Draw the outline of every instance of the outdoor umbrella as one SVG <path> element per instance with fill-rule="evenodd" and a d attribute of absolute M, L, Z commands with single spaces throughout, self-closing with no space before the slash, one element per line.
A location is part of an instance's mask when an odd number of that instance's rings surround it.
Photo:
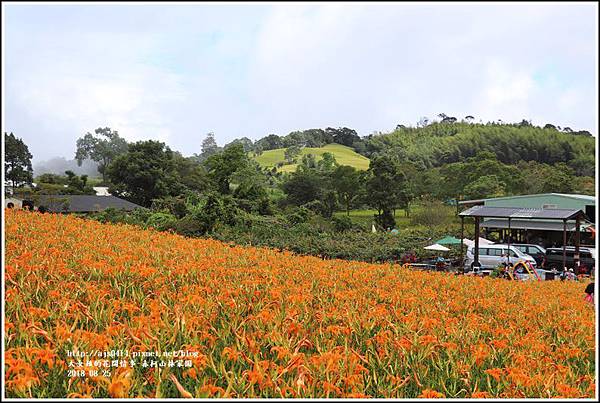
<path fill-rule="evenodd" d="M 427 250 L 442 251 L 449 251 L 450 249 L 439 244 L 436 243 L 425 247 L 423 248 Z"/>
<path fill-rule="evenodd" d="M 479 239 L 479 243 L 480 245 L 484 245 L 493 244 L 493 242 L 481 237 Z M 468 239 L 464 238 L 466 239 L 463 239 L 463 242 L 467 247 L 474 246 L 475 242 L 472 240 Z M 459 242 L 460 244 L 460 239 Z"/>
<path fill-rule="evenodd" d="M 452 236 L 447 236 L 437 241 L 436 243 L 440 245 L 453 245 L 460 244 L 461 242 L 461 240 Z"/>

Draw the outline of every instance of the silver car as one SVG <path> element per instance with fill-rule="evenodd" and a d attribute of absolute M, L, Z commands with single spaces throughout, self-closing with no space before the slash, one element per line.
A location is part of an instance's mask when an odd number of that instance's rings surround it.
<path fill-rule="evenodd" d="M 500 244 L 491 244 L 489 245 L 484 245 L 479 247 L 479 262 L 482 269 L 488 269 L 490 270 L 507 263 L 513 265 L 519 261 L 524 260 L 530 262 L 533 267 L 536 267 L 535 259 L 531 256 L 522 252 L 517 247 Z M 464 266 L 467 271 L 472 270 L 474 265 L 474 246 L 470 246 L 467 250 Z"/>

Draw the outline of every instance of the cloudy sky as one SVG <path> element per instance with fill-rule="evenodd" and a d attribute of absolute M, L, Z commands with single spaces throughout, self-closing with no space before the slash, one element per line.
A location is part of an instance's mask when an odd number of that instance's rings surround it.
<path fill-rule="evenodd" d="M 38 162 L 55 156 L 73 157 L 76 138 L 100 126 L 109 126 L 129 140 L 160 139 L 185 155 L 199 152 L 203 136 L 212 130 L 221 145 L 243 135 L 256 140 L 270 133 L 283 135 L 293 130 L 343 125 L 357 130 L 360 135 L 393 129 L 397 124 L 414 125 L 421 116 L 433 117 L 442 112 L 459 118 L 472 114 L 476 119 L 514 121 L 529 119 L 535 124 L 551 123 L 597 133 L 598 5 L 593 3 L 573 4 L 387 4 L 153 4 L 23 5 L 3 3 L 3 129 L 23 138 Z"/>

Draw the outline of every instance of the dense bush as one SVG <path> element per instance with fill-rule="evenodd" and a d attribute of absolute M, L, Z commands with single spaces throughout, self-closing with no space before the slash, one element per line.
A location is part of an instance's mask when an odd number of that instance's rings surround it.
<path fill-rule="evenodd" d="M 172 214 L 163 212 L 155 212 L 147 219 L 146 224 L 149 227 L 155 228 L 155 229 L 164 231 L 174 228 L 177 222 L 177 217 Z"/>
<path fill-rule="evenodd" d="M 346 216 L 334 216 L 331 220 L 336 232 L 343 232 L 351 230 L 355 227 L 350 217 Z"/>
<path fill-rule="evenodd" d="M 186 199 L 183 195 L 177 197 L 169 196 L 161 199 L 157 199 L 153 200 L 152 206 L 152 210 L 159 211 L 168 211 L 172 215 L 179 219 L 182 218 L 189 213 L 189 211 Z"/>
<path fill-rule="evenodd" d="M 179 234 L 190 237 L 206 236 L 236 244 L 262 246 L 291 251 L 299 254 L 319 256 L 323 258 L 334 258 L 365 261 L 398 261 L 406 252 L 415 251 L 418 257 L 431 257 L 430 252 L 423 250 L 423 247 L 446 235 L 460 236 L 460 226 L 448 218 L 448 213 L 452 208 L 433 201 L 425 203 L 426 207 L 414 214 L 416 223 L 413 227 L 401 229 L 398 233 L 382 232 L 372 233 L 360 228 L 347 216 L 336 216 L 329 219 L 303 206 L 299 207 L 288 206 L 283 215 L 263 216 L 247 212 L 238 207 L 240 200 L 209 192 L 197 197 L 187 198 L 186 207 L 189 213 L 179 219 L 174 215 L 164 210 L 156 211 L 141 209 L 129 213 L 111 209 L 96 214 L 91 217 L 103 222 L 120 222 L 155 228 L 159 230 L 171 230 Z M 471 226 L 466 226 L 466 237 L 472 232 Z M 439 217 L 440 210 L 444 212 L 445 217 Z"/>
<path fill-rule="evenodd" d="M 186 236 L 192 237 L 201 236 L 205 234 L 207 229 L 205 224 L 200 220 L 198 218 L 191 215 L 189 215 L 177 221 L 174 227 L 174 231 L 179 234 Z"/>
<path fill-rule="evenodd" d="M 89 217 L 104 223 L 123 223 L 145 227 L 148 219 L 152 214 L 151 210 L 143 208 L 137 209 L 131 212 L 127 212 L 119 209 L 108 208 L 100 212 L 92 214 Z"/>
<path fill-rule="evenodd" d="M 255 218 L 240 226 L 224 226 L 209 234 L 212 238 L 244 245 L 264 246 L 284 250 L 288 250 L 299 254 L 341 259 L 384 262 L 389 261 L 398 261 L 407 251 L 415 251 L 417 256 L 423 258 L 432 256 L 431 252 L 425 251 L 423 247 L 446 235 L 460 236 L 460 225 L 452 224 L 436 227 L 417 226 L 409 229 L 401 230 L 396 234 L 385 232 L 376 233 L 353 231 L 335 232 L 335 230 L 328 231 L 311 220 L 303 223 L 292 225 L 283 218 L 274 218 L 269 219 Z M 457 247 L 449 255 L 450 257 L 459 255 L 459 251 Z M 472 232 L 471 228 L 466 228 L 466 237 Z"/>
<path fill-rule="evenodd" d="M 290 209 L 290 212 L 286 215 L 286 219 L 289 223 L 293 225 L 307 222 L 313 215 L 314 217 L 314 212 L 306 207 L 302 206 L 301 207 L 295 208 Z"/>

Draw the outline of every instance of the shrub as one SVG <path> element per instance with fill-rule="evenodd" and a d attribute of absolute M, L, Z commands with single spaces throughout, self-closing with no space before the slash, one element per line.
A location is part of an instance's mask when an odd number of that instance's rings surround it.
<path fill-rule="evenodd" d="M 290 224 L 294 225 L 307 222 L 314 213 L 306 207 L 300 206 L 302 207 L 295 208 L 286 216 L 287 220 Z"/>
<path fill-rule="evenodd" d="M 396 224 L 395 219 L 391 211 L 389 210 L 383 210 L 381 214 L 375 216 L 375 222 L 380 228 L 387 229 L 392 229 L 396 227 Z"/>
<path fill-rule="evenodd" d="M 331 221 L 334 227 L 335 231 L 339 232 L 343 232 L 351 230 L 354 226 L 352 220 L 347 216 L 334 216 Z"/>
<path fill-rule="evenodd" d="M 202 221 L 191 215 L 188 215 L 177 221 L 174 226 L 174 230 L 179 234 L 186 236 L 193 237 L 204 235 L 206 231 L 206 227 Z"/>
<path fill-rule="evenodd" d="M 147 219 L 146 224 L 148 227 L 152 227 L 159 230 L 163 230 L 173 229 L 177 222 L 177 218 L 173 214 L 161 212 L 156 212 L 158 213 L 154 213 Z"/>
<path fill-rule="evenodd" d="M 152 210 L 159 211 L 164 211 L 168 212 L 174 216 L 178 219 L 183 218 L 189 212 L 186 200 L 182 197 L 167 196 L 161 199 L 157 199 L 153 200 L 152 206 Z"/>
<path fill-rule="evenodd" d="M 126 222 L 127 218 L 127 213 L 122 210 L 117 209 L 113 208 L 104 209 L 106 210 L 91 215 L 91 217 L 101 222 L 106 223 L 111 223 Z"/>

